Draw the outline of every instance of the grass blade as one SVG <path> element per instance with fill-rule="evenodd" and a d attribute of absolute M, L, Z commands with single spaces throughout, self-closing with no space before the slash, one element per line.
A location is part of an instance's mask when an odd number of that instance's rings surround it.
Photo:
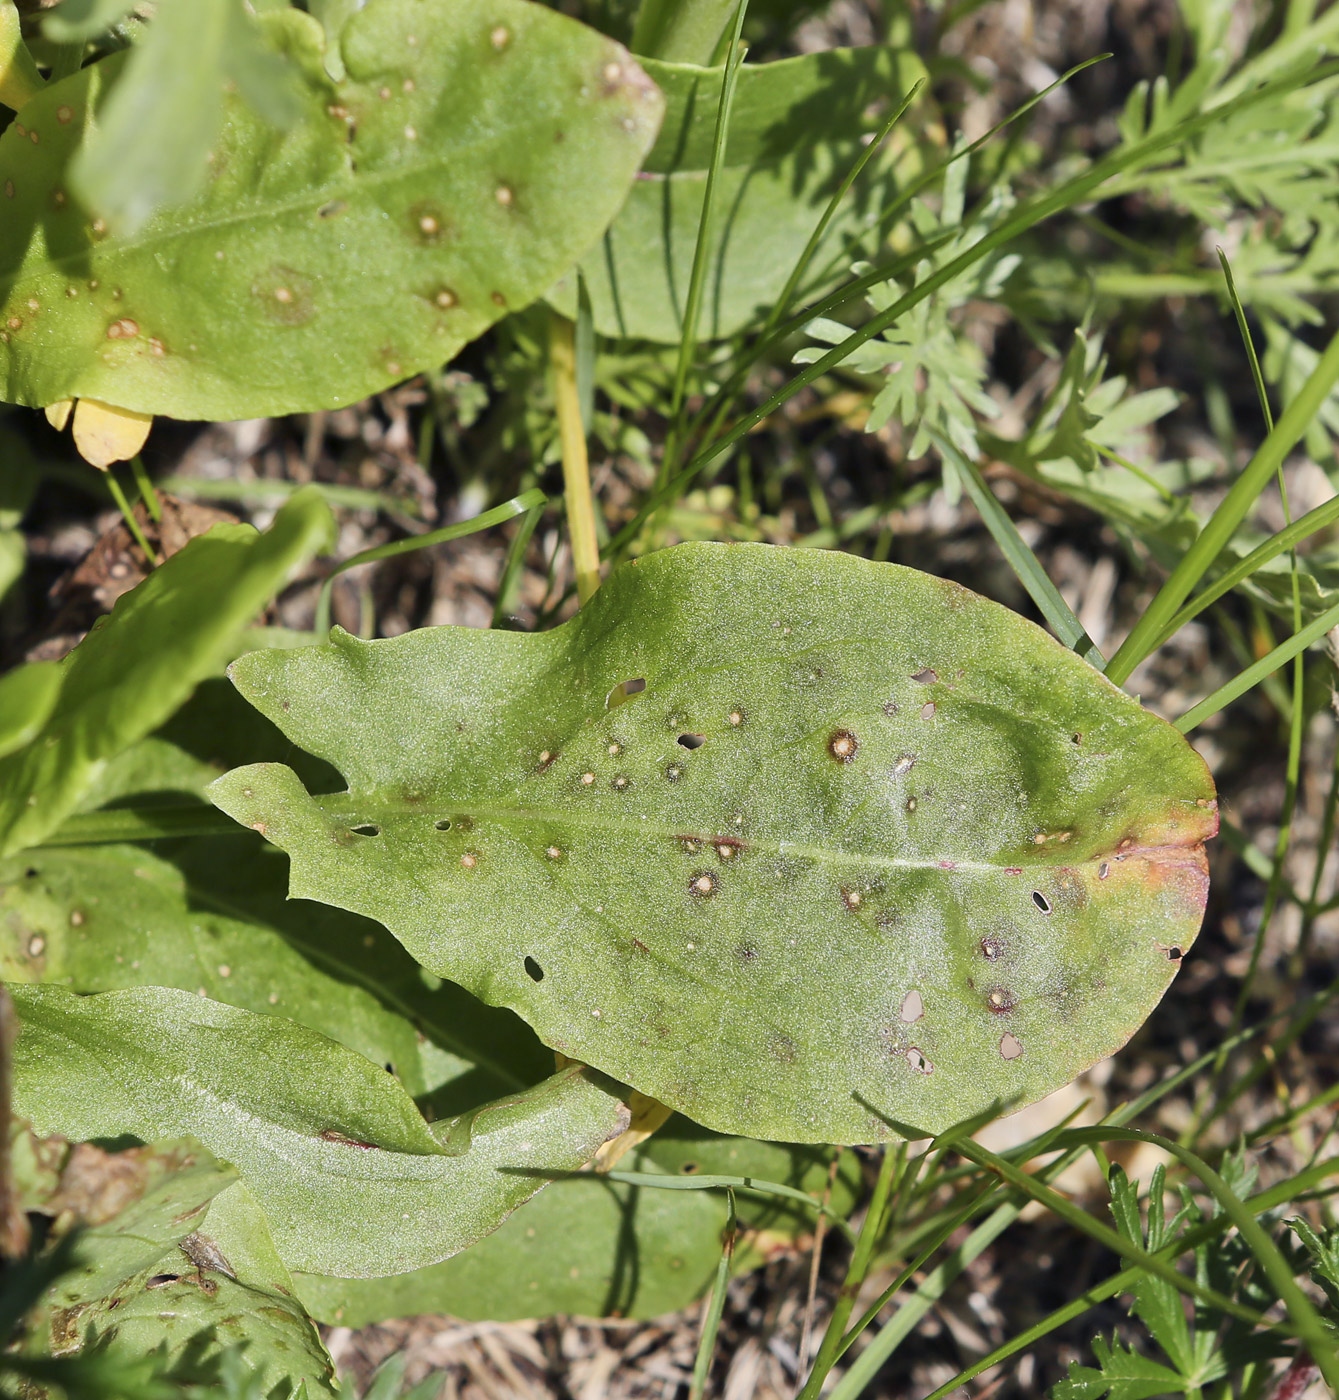
<path fill-rule="evenodd" d="M 1339 333 L 1335 334 L 1317 363 L 1315 369 L 1233 485 L 1108 665 L 1107 676 L 1122 685 L 1139 663 L 1154 650 L 1154 642 L 1227 544 L 1264 488 L 1311 423 L 1317 411 L 1339 379 Z"/>
<path fill-rule="evenodd" d="M 723 1242 L 722 1253 L 704 1319 L 689 1392 L 689 1400 L 701 1400 L 709 1373 L 724 1306 L 737 1230 L 737 1221 L 733 1190 L 727 1190 L 728 1216 Z"/>
<path fill-rule="evenodd" d="M 546 505 L 547 499 L 541 490 L 533 488 L 471 519 L 425 534 L 396 541 L 360 552 L 337 564 L 322 586 L 318 599 L 314 631 L 318 637 L 324 637 L 330 630 L 331 593 L 336 578 L 345 571 L 357 566 L 459 539 Z"/>
<path fill-rule="evenodd" d="M 1269 652 L 1265 657 L 1213 692 L 1173 722 L 1181 733 L 1187 733 L 1264 680 L 1339 624 L 1339 604 L 1336 604 L 1287 640 Z"/>
<path fill-rule="evenodd" d="M 1105 659 L 1049 578 L 1036 556 L 992 493 L 977 467 L 949 441 L 931 428 L 929 434 L 941 453 L 952 461 L 958 469 L 966 490 L 1011 568 L 1061 642 L 1078 653 L 1098 670 L 1105 670 Z"/>

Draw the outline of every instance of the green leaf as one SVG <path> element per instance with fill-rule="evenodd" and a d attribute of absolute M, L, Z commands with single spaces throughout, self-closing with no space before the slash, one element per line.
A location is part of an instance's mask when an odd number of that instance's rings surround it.
<path fill-rule="evenodd" d="M 538 297 L 592 245 L 616 212 L 659 125 L 661 96 L 623 49 L 591 30 L 527 0 L 465 0 L 427 15 L 415 0 L 370 0 L 341 33 L 347 79 L 335 85 L 324 72 L 321 28 L 297 10 L 266 17 L 266 28 L 301 76 L 301 118 L 279 133 L 238 95 L 228 95 L 205 186 L 195 197 L 153 217 L 133 237 L 95 222 L 62 193 L 64 165 L 90 133 L 125 57 L 116 54 L 44 90 L 0 140 L 0 183 L 13 190 L 0 239 L 0 258 L 13 270 L 1 310 L 0 374 L 4 397 L 35 406 L 82 395 L 137 411 L 191 418 L 251 417 L 346 404 L 447 359 L 496 320 Z"/>
<path fill-rule="evenodd" d="M 120 235 L 133 235 L 159 209 L 193 198 L 209 177 L 209 155 L 223 122 L 225 85 L 234 85 L 266 121 L 287 127 L 299 116 L 294 74 L 263 41 L 240 0 L 158 0 L 151 22 L 120 68 L 119 78 L 98 109 L 97 122 L 69 164 L 68 186 L 86 209 L 110 222 Z"/>
<path fill-rule="evenodd" d="M 194 540 L 118 601 L 113 611 L 60 664 L 60 695 L 37 736 L 0 762 L 0 857 L 42 841 L 75 807 L 108 760 L 166 720 L 204 677 L 217 673 L 234 652 L 243 629 L 299 566 L 327 544 L 333 524 L 329 511 L 316 494 L 302 493 L 287 504 L 264 535 L 245 525 L 220 525 Z"/>
<path fill-rule="evenodd" d="M 265 1395 L 282 1385 L 284 1395 L 304 1379 L 311 1395 L 334 1396 L 333 1368 L 310 1319 L 293 1295 L 293 1281 L 275 1253 L 264 1217 L 232 1170 L 191 1142 L 166 1142 L 116 1153 L 55 1138 L 40 1139 L 21 1126 L 13 1137 L 18 1160 L 43 1163 L 42 1176 L 19 1181 L 21 1207 L 55 1217 L 61 1234 L 76 1222 L 79 1268 L 60 1277 L 28 1319 L 24 1351 L 33 1355 L 86 1351 L 131 1364 L 152 1352 L 177 1383 L 214 1381 L 220 1352 L 236 1345 Z"/>
<path fill-rule="evenodd" d="M 732 111 L 729 138 L 714 200 L 718 213 L 707 264 L 706 292 L 697 331 L 702 339 L 718 339 L 738 332 L 770 308 L 818 223 L 831 194 L 860 150 L 860 137 L 873 128 L 867 110 L 876 101 L 896 103 L 924 73 L 916 55 L 881 47 L 831 50 L 740 70 Z M 581 262 L 580 272 L 590 295 L 596 328 L 603 334 L 677 343 L 680 339 L 725 69 L 644 60 L 646 71 L 666 95 L 666 114 L 659 138 L 602 245 Z M 818 253 L 822 261 L 860 244 L 878 211 L 877 191 L 887 184 L 887 162 L 877 159 L 832 222 Z M 565 315 L 576 317 L 576 275 L 570 275 L 550 293 L 550 299 Z"/>
<path fill-rule="evenodd" d="M 179 843 L 169 858 L 131 845 L 39 849 L 0 865 L 0 980 L 60 985 L 84 993 L 163 985 L 198 993 L 243 1009 L 289 1018 L 388 1068 L 413 1097 L 441 1117 L 525 1087 L 551 1072 L 552 1060 L 521 1021 L 427 975 L 379 925 L 336 909 L 286 901 L 287 860 L 258 839 Z"/>
<path fill-rule="evenodd" d="M 486 1234 L 553 1175 L 578 1167 L 628 1119 L 623 1105 L 574 1067 L 536 1087 L 430 1129 L 400 1085 L 378 1065 L 286 1019 L 247 1012 L 177 990 L 147 988 L 80 997 L 57 988 L 13 986 L 11 991 L 22 1027 L 15 1054 L 15 1107 L 43 1130 L 80 1138 L 189 1133 L 235 1165 L 265 1212 L 280 1255 L 289 1267 L 356 1277 L 400 1272 L 440 1261 Z"/>
<path fill-rule="evenodd" d="M 1052 1400 L 1097 1400 L 1106 1395 L 1112 1400 L 1149 1400 L 1153 1397 L 1184 1394 L 1195 1386 L 1169 1368 L 1124 1347 L 1117 1339 L 1108 1344 L 1100 1335 L 1092 1342 L 1100 1370 L 1071 1363 L 1069 1377 L 1051 1389 Z"/>
<path fill-rule="evenodd" d="M 459 1318 L 503 1320 L 556 1314 L 650 1318 L 688 1306 L 708 1288 L 719 1261 L 727 1210 L 724 1191 L 671 1191 L 625 1185 L 585 1172 L 551 1185 L 470 1250 L 430 1269 L 380 1280 L 343 1280 L 300 1274 L 294 1279 L 305 1305 L 322 1321 L 355 1327 L 397 1316 L 443 1311 Z M 652 1174 L 749 1176 L 792 1184 L 821 1198 L 828 1179 L 827 1160 L 815 1150 L 716 1136 L 675 1117 L 619 1166 Z M 741 1191 L 735 1194 L 742 1233 L 733 1262 L 737 1272 L 748 1270 L 813 1231 L 815 1213 Z M 832 1188 L 830 1206 L 843 1214 L 854 1207 L 861 1187 L 858 1161 L 847 1153 Z"/>
<path fill-rule="evenodd" d="M 1015 1107 L 1048 1093 L 1124 1043 L 1157 1003 L 1199 928 L 1208 881 L 1201 842 L 1217 828 L 1213 786 L 1201 760 L 1170 728 L 1029 622 L 963 588 L 908 569 L 820 551 L 693 543 L 621 567 L 572 622 L 539 636 L 441 626 L 370 644 L 337 631 L 325 647 L 250 654 L 231 668 L 239 690 L 296 742 L 336 766 L 351 791 L 313 798 L 282 764 L 238 768 L 210 788 L 217 805 L 291 854 L 291 892 L 380 919 L 424 966 L 525 1017 L 544 1041 L 718 1130 L 793 1141 L 864 1141 L 888 1135 L 880 1114 L 935 1132 L 1002 1099 Z"/>
<path fill-rule="evenodd" d="M 244 1184 L 236 1181 L 211 1202 L 207 1215 L 178 1247 L 82 1315 L 80 1320 L 115 1332 L 110 1346 L 128 1357 L 142 1356 L 161 1346 L 175 1381 L 206 1384 L 216 1378 L 221 1353 L 235 1348 L 261 1394 L 289 1394 L 304 1381 L 311 1400 L 339 1395 L 333 1367 L 310 1317 L 295 1296 L 293 1280 L 276 1251 L 265 1216 Z"/>
<path fill-rule="evenodd" d="M 34 662 L 19 667 L 0 677 L 0 758 L 28 745 L 42 730 L 59 698 L 62 673 L 56 662 Z"/>
<path fill-rule="evenodd" d="M 63 0 L 45 15 L 42 28 L 43 36 L 55 43 L 68 43 L 93 39 L 106 32 L 125 17 L 135 5 L 136 0 Z"/>

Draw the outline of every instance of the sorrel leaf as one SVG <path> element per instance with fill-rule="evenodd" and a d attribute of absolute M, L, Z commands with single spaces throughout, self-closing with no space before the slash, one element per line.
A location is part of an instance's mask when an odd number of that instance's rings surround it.
<path fill-rule="evenodd" d="M 720 1131 L 796 1141 L 869 1141 L 888 1134 L 887 1118 L 933 1133 L 998 1101 L 1016 1107 L 1044 1096 L 1123 1044 L 1157 1004 L 1199 928 L 1208 884 L 1202 841 L 1217 829 L 1214 788 L 1203 762 L 1175 731 L 1034 625 L 953 583 L 836 553 L 694 543 L 619 569 L 573 621 L 539 636 L 441 626 L 370 644 L 337 631 L 327 646 L 245 656 L 230 671 L 242 692 L 296 742 L 337 767 L 350 791 L 314 799 L 283 764 L 236 769 L 211 787 L 217 804 L 291 854 L 291 892 L 379 918 L 424 966 L 525 1017 L 544 1041 Z"/>
<path fill-rule="evenodd" d="M 350 1276 L 392 1274 L 439 1261 L 475 1242 L 554 1175 L 578 1168 L 627 1121 L 625 1107 L 576 1068 L 464 1117 L 429 1127 L 401 1086 L 382 1067 L 287 1019 L 244 1011 L 187 992 L 151 987 L 82 997 L 54 987 L 16 985 L 10 988 L 22 1029 L 15 1051 L 15 1107 L 40 1130 L 74 1138 L 191 1134 L 219 1157 L 234 1163 L 266 1214 L 280 1256 L 289 1267 Z"/>
<path fill-rule="evenodd" d="M 346 79 L 334 84 L 324 69 L 323 34 L 315 20 L 291 8 L 266 18 L 269 33 L 300 76 L 298 121 L 278 131 L 236 94 L 225 98 L 224 121 L 201 193 L 154 215 L 131 236 L 96 210 L 85 212 L 63 187 L 64 174 L 114 86 L 124 55 L 114 55 L 40 91 L 0 139 L 1 237 L 0 396 L 38 407 L 76 395 L 147 413 L 193 418 L 252 417 L 347 404 L 448 358 L 499 318 L 540 296 L 595 242 L 619 207 L 660 123 L 659 92 L 618 44 L 544 6 L 521 0 L 467 0 L 428 9 L 412 0 L 374 0 L 351 18 L 340 36 Z"/>

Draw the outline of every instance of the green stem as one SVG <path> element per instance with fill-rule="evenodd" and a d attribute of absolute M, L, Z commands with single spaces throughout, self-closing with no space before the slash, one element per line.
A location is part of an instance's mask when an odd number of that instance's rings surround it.
<path fill-rule="evenodd" d="M 161 561 L 156 551 L 151 548 L 142 530 L 112 469 L 108 468 L 104 474 L 109 490 L 117 506 L 130 533 L 143 552 L 148 569 L 156 567 Z"/>
<path fill-rule="evenodd" d="M 131 468 L 142 499 L 155 522 L 161 523 L 162 517 L 161 503 L 155 488 L 145 468 L 140 454 L 136 454 L 131 460 Z"/>
<path fill-rule="evenodd" d="M 737 1218 L 733 1190 L 727 1190 L 728 1214 L 722 1245 L 722 1251 L 708 1305 L 706 1309 L 689 1392 L 689 1400 L 701 1400 L 705 1390 L 725 1302 L 737 1232 Z"/>
<path fill-rule="evenodd" d="M 574 326 L 569 319 L 553 311 L 550 318 L 550 360 L 560 439 L 567 519 L 579 602 L 583 606 L 599 587 L 599 548 L 590 478 L 586 436 L 581 416 L 577 372 Z"/>

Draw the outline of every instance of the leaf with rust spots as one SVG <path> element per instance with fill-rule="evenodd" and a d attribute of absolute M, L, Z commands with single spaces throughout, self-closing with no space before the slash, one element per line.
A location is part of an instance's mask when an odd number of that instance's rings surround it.
<path fill-rule="evenodd" d="M 254 109 L 256 62 L 244 63 L 242 90 L 221 90 L 217 25 L 239 6 L 183 2 L 150 23 L 146 44 L 106 56 L 38 92 L 0 140 L 0 185 L 6 190 L 0 257 L 8 271 L 0 301 L 0 394 L 33 407 L 77 397 L 75 429 L 89 399 L 188 420 L 248 418 L 346 405 L 444 362 L 509 312 L 533 302 L 590 250 L 622 205 L 661 122 L 662 95 L 621 45 L 548 7 L 522 0 L 426 6 L 415 0 L 374 0 L 352 13 L 339 38 L 342 80 L 331 81 L 321 26 L 299 8 L 273 7 L 259 21 L 272 47 L 258 58 L 288 60 L 298 117 L 282 131 Z M 190 117 L 206 119 L 196 145 L 182 129 L 167 154 L 142 138 L 144 111 L 121 102 L 130 84 L 149 100 L 161 93 L 143 86 L 145 52 L 164 53 L 156 38 L 200 9 L 200 57 L 213 79 L 180 96 Z M 147 203 L 114 198 L 125 169 L 89 169 L 96 145 L 113 137 L 128 145 Z M 181 157 L 181 137 L 197 189 L 163 189 L 164 175 Z M 188 195 L 132 230 L 122 215 L 141 215 L 166 192 Z M 172 54 L 163 80 L 181 95 L 181 65 Z M 84 181 L 85 201 L 66 194 L 71 169 Z"/>
<path fill-rule="evenodd" d="M 312 796 L 287 766 L 265 763 L 232 771 L 210 788 L 215 803 L 291 855 L 290 893 L 380 919 L 424 967 L 527 1019 L 544 1041 L 713 1128 L 780 1140 L 866 1142 L 888 1135 L 887 1118 L 933 1133 L 998 1102 L 1021 1108 L 1121 1047 L 1157 1004 L 1178 968 L 1163 949 L 1192 946 L 1204 910 L 1203 842 L 1218 829 L 1213 784 L 1203 762 L 1179 734 L 1034 625 L 995 603 L 916 571 L 824 551 L 691 543 L 622 567 L 570 623 L 538 636 L 442 626 L 370 643 L 337 631 L 325 646 L 249 654 L 230 669 L 238 689 L 296 743 L 339 769 L 348 791 Z M 900 1013 L 914 991 L 920 1013 L 911 1024 Z"/>

